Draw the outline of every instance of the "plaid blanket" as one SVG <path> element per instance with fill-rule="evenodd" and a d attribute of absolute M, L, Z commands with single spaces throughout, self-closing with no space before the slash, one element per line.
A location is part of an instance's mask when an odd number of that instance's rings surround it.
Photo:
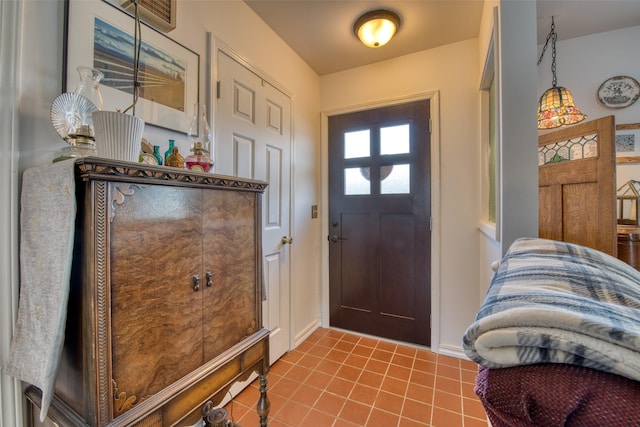
<path fill-rule="evenodd" d="M 514 242 L 501 262 L 475 320 L 463 335 L 463 347 L 467 356 L 477 363 L 490 368 L 498 368 L 541 363 L 558 363 L 582 366 L 614 373 L 640 381 L 640 272 L 620 260 L 598 251 L 575 244 L 542 239 L 524 238 Z"/>

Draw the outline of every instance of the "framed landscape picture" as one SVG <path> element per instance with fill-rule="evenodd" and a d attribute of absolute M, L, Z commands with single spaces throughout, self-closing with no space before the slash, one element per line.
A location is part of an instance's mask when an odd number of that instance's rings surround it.
<path fill-rule="evenodd" d="M 66 37 L 66 91 L 73 91 L 79 82 L 78 66 L 87 66 L 97 69 L 104 74 L 99 87 L 103 100 L 104 110 L 123 111 L 133 103 L 133 68 L 135 23 L 133 18 L 118 6 L 102 0 L 68 0 L 67 7 L 68 29 Z M 139 75 L 139 98 L 135 106 L 135 115 L 149 124 L 181 132 L 187 132 L 194 105 L 199 99 L 199 55 L 161 33 L 143 24 L 141 28 L 141 41 Z"/>

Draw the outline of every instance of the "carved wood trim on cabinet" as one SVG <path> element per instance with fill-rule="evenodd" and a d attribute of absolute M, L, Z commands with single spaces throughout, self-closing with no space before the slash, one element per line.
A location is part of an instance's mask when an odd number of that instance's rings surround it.
<path fill-rule="evenodd" d="M 104 179 L 111 181 L 140 182 L 148 183 L 205 188 L 234 189 L 240 189 L 245 191 L 264 192 L 267 186 L 266 182 L 208 173 L 189 171 L 177 168 L 124 162 L 100 158 L 87 157 L 76 160 L 80 179 L 86 180 L 91 179 L 95 180 Z"/>
<path fill-rule="evenodd" d="M 97 331 L 96 336 L 97 340 L 96 344 L 97 350 L 96 358 L 97 362 L 96 372 L 98 373 L 98 400 L 97 404 L 100 424 L 106 424 L 112 416 L 111 381 L 111 356 L 110 333 L 110 304 L 108 282 L 109 273 L 108 268 L 108 252 L 109 242 L 107 226 L 107 211 L 109 198 L 105 181 L 96 181 L 94 184 L 96 217 L 94 223 L 96 235 L 95 239 L 96 243 L 95 249 L 97 256 L 96 262 L 97 280 L 95 291 L 96 295 L 96 318 Z"/>

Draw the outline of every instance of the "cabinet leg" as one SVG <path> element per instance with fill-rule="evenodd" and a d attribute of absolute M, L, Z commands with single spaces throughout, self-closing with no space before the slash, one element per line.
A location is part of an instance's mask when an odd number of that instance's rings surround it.
<path fill-rule="evenodd" d="M 260 427 L 267 427 L 267 417 L 270 410 L 270 404 L 269 400 L 267 396 L 267 375 L 262 373 L 259 377 L 259 387 L 260 397 L 257 406 L 257 411 L 260 418 Z"/>

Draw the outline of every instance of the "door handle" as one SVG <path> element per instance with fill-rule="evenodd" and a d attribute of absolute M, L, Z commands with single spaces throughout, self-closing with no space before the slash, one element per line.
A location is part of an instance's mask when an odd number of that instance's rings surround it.
<path fill-rule="evenodd" d="M 208 287 L 212 287 L 213 282 L 212 279 L 212 273 L 209 271 L 207 271 L 205 277 L 206 275 L 206 286 Z"/>
<path fill-rule="evenodd" d="M 340 237 L 336 235 L 328 235 L 328 240 L 331 242 L 336 243 L 339 241 L 343 240 L 347 240 L 347 238 Z"/>
<path fill-rule="evenodd" d="M 292 244 L 293 240 L 293 238 L 291 237 L 283 236 L 281 240 L 281 244 L 285 245 L 286 244 Z"/>

